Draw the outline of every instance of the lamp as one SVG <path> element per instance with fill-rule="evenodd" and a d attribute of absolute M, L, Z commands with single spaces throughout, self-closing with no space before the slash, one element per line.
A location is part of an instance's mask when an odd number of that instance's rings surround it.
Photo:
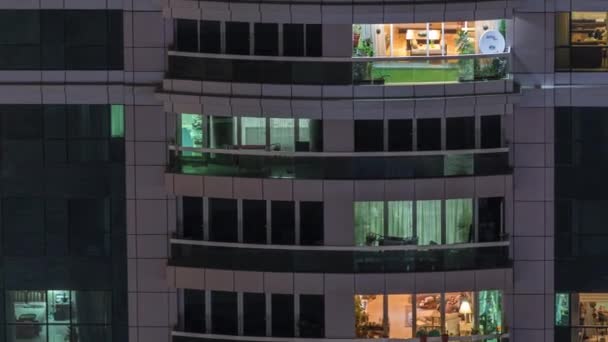
<path fill-rule="evenodd" d="M 406 40 L 409 40 L 414 39 L 414 30 L 409 29 L 407 30 L 406 31 Z"/>
<path fill-rule="evenodd" d="M 440 31 L 438 30 L 430 30 L 429 33 L 429 40 L 433 41 L 441 39 L 440 38 Z"/>
<path fill-rule="evenodd" d="M 466 323 L 470 323 L 470 318 L 469 316 L 472 312 L 470 304 L 467 300 L 463 300 L 461 303 L 459 310 L 459 313 L 465 315 L 465 321 Z"/>

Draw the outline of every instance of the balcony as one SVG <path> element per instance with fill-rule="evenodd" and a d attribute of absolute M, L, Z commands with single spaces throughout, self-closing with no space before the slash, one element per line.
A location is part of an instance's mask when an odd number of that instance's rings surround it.
<path fill-rule="evenodd" d="M 363 342 L 368 339 L 351 339 L 343 338 L 339 339 L 329 338 L 291 338 L 269 337 L 243 336 L 237 336 L 210 334 L 191 333 L 178 331 L 172 331 L 172 342 L 232 342 L 236 341 L 241 342 L 327 342 Z M 509 341 L 509 333 L 497 335 L 496 334 L 484 335 L 462 336 L 450 336 L 448 341 L 477 342 L 504 342 Z M 388 342 L 392 341 L 407 342 L 421 342 L 420 338 L 399 339 L 379 338 L 380 339 L 372 339 L 377 342 Z M 438 342 L 442 341 L 440 337 L 428 337 L 426 342 Z"/>
<path fill-rule="evenodd" d="M 273 56 L 224 55 L 175 51 L 169 51 L 169 71 L 166 78 L 194 80 L 228 82 L 306 85 L 388 85 L 446 84 L 495 81 L 508 79 L 510 50 L 503 53 L 442 56 L 370 57 L 295 57 Z"/>
<path fill-rule="evenodd" d="M 439 272 L 484 269 L 508 268 L 512 265 L 509 256 L 509 241 L 445 245 L 414 246 L 408 245 L 373 247 L 302 246 L 268 245 L 215 242 L 176 239 L 171 239 L 171 257 L 169 262 L 170 266 L 266 272 L 313 273 L 398 273 L 421 272 Z"/>
<path fill-rule="evenodd" d="M 329 152 L 279 152 L 248 150 L 236 150 L 197 148 L 171 146 L 170 149 L 178 153 L 172 153 L 168 173 L 234 177 L 301 179 L 331 179 L 335 180 L 358 179 L 406 179 L 448 177 L 503 175 L 512 173 L 508 161 L 508 148 L 476 150 L 417 152 L 359 152 L 355 153 Z"/>

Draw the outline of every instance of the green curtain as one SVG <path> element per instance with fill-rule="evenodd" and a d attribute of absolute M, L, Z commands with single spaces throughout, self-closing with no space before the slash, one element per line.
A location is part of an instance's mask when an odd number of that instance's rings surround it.
<path fill-rule="evenodd" d="M 448 244 L 472 242 L 473 232 L 472 233 L 473 213 L 473 199 L 450 199 L 446 201 L 446 243 Z"/>
<path fill-rule="evenodd" d="M 124 127 L 125 123 L 124 114 L 124 105 L 111 105 L 111 137 L 116 138 L 124 137 Z"/>
<path fill-rule="evenodd" d="M 354 209 L 355 231 L 355 242 L 357 246 L 362 246 L 374 244 L 367 239 L 368 235 L 376 239 L 384 235 L 384 202 L 380 201 L 373 201 L 369 202 L 354 202 Z"/>
<path fill-rule="evenodd" d="M 416 202 L 417 207 L 416 212 L 418 245 L 427 245 L 432 243 L 441 244 L 441 200 L 426 200 Z"/>
<path fill-rule="evenodd" d="M 203 143 L 202 120 L 201 115 L 195 114 L 181 113 L 180 136 L 180 145 L 183 147 L 203 147 Z M 202 155 L 198 152 L 184 151 L 183 150 L 182 155 L 187 156 L 197 156 Z"/>
<path fill-rule="evenodd" d="M 266 118 L 250 117 L 241 117 L 241 145 L 259 145 L 266 146 Z"/>
<path fill-rule="evenodd" d="M 569 326 L 569 293 L 555 293 L 555 326 Z"/>
<path fill-rule="evenodd" d="M 270 144 L 278 150 L 283 151 L 294 151 L 295 147 L 295 128 L 294 119 L 290 119 L 270 118 Z"/>
<path fill-rule="evenodd" d="M 502 318 L 502 293 L 498 290 L 488 290 L 486 291 L 479 291 L 478 299 L 479 301 L 478 305 L 479 309 L 479 329 L 482 334 L 489 334 L 496 333 L 499 326 L 503 331 Z"/>
<path fill-rule="evenodd" d="M 409 238 L 413 236 L 413 206 L 412 201 L 390 201 L 388 204 L 388 236 L 403 238 Z"/>

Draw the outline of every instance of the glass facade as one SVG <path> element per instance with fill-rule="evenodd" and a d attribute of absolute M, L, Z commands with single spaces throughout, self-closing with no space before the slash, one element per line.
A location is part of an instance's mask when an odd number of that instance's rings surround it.
<path fill-rule="evenodd" d="M 183 331 L 188 332 L 202 333 L 209 332 L 216 334 L 239 336 L 298 337 L 321 338 L 325 336 L 325 323 L 324 319 L 325 305 L 324 295 L 304 294 L 294 295 L 290 294 L 239 292 L 192 290 L 184 289 L 179 291 L 179 295 L 183 298 L 183 306 L 179 324 Z M 237 310 L 242 310 L 242 314 L 237 314 Z M 206 298 L 210 299 L 209 303 Z"/>
<path fill-rule="evenodd" d="M 0 70 L 118 70 L 123 69 L 123 19 L 121 10 L 0 10 Z"/>
<path fill-rule="evenodd" d="M 476 241 L 473 211 L 474 199 L 468 199 L 427 200 L 419 201 L 388 201 L 354 202 L 355 245 L 360 246 L 395 245 L 424 245 L 451 244 L 500 241 L 504 237 L 503 219 L 500 213 L 502 209 L 502 198 L 478 198 L 478 237 Z M 416 213 L 414 217 L 414 206 Z"/>
<path fill-rule="evenodd" d="M 121 341 L 127 338 L 127 314 L 125 305 L 112 305 L 127 302 L 126 267 L 126 248 L 124 110 L 122 105 L 0 105 L 0 144 L 2 151 L 0 194 L 2 246 L 2 274 L 0 288 L 4 293 L 5 320 L 7 341 L 64 341 L 71 337 L 71 341 Z"/>
<path fill-rule="evenodd" d="M 606 47 L 608 40 L 607 26 L 608 12 L 589 12 L 577 11 L 575 12 L 566 12 L 556 13 L 555 24 L 555 67 L 556 71 L 604 71 L 608 70 L 608 56 L 606 53 Z"/>
<path fill-rule="evenodd" d="M 356 295 L 354 300 L 355 306 L 355 333 L 358 338 L 380 338 L 403 339 L 413 338 L 417 336 L 417 332 L 425 332 L 430 335 L 439 336 L 443 331 L 450 336 L 470 336 L 478 328 L 483 335 L 500 332 L 503 313 L 502 304 L 502 292 L 497 290 L 473 292 L 436 293 Z"/>

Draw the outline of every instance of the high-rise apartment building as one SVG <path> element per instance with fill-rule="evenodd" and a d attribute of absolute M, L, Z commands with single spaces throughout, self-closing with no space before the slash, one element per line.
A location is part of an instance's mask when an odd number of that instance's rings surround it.
<path fill-rule="evenodd" d="M 604 174 L 608 167 L 608 2 L 593 0 L 0 0 L 0 340 L 10 342 L 315 342 L 342 342 L 376 338 L 412 341 L 439 341 L 442 333 L 449 341 L 598 342 L 608 338 L 608 269 L 602 264 L 608 253 L 608 198 Z"/>

